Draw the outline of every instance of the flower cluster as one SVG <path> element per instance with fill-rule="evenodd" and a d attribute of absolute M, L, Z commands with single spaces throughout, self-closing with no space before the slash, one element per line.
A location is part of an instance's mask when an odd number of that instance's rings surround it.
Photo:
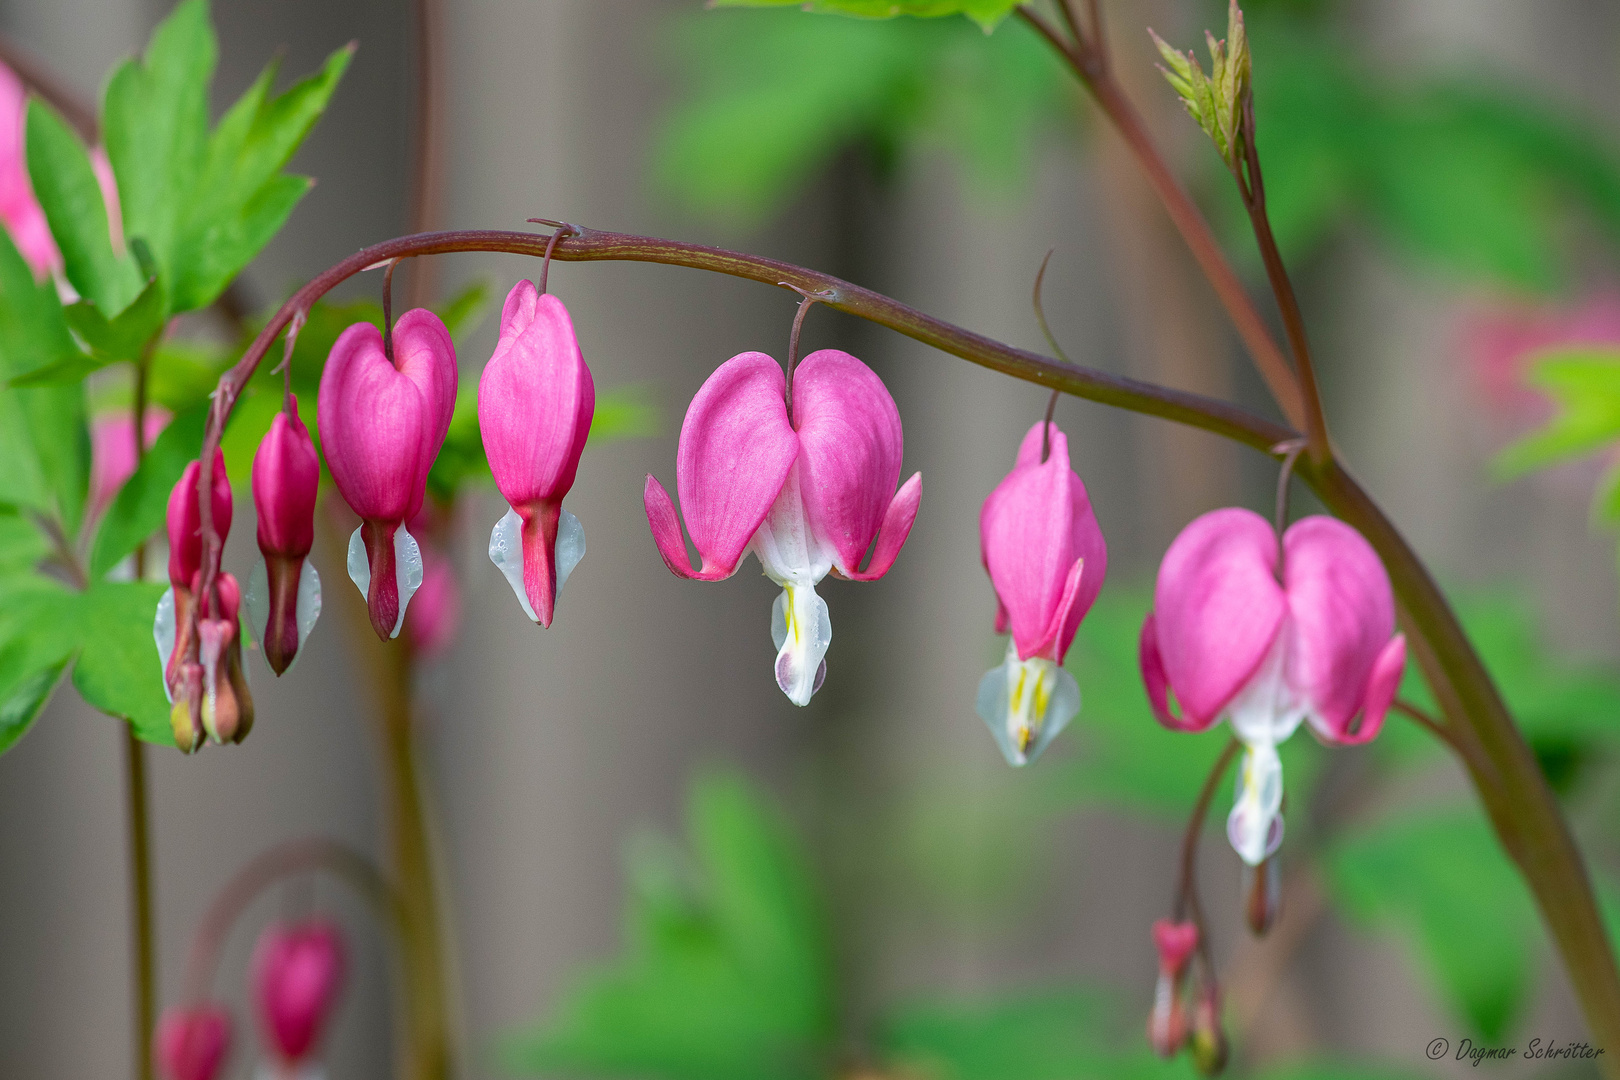
<path fill-rule="evenodd" d="M 320 1040 L 334 1009 L 344 981 L 346 962 L 342 935 L 336 924 L 317 918 L 291 924 L 274 923 L 262 933 L 251 960 L 250 995 L 268 1061 L 259 1075 L 280 1080 L 306 1080 L 323 1075 L 314 1067 Z M 214 1080 L 223 1075 L 232 1042 L 232 1019 L 229 1010 L 217 1003 L 206 1002 L 166 1010 L 155 1033 L 153 1052 L 158 1073 L 166 1080 Z"/>

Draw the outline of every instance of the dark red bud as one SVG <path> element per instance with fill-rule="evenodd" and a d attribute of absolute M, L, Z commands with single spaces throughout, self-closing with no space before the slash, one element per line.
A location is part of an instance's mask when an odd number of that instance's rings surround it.
<path fill-rule="evenodd" d="M 202 563 L 201 520 L 198 499 L 200 463 L 194 460 L 186 469 L 170 494 L 166 520 L 166 530 L 170 548 L 169 573 L 171 583 L 177 590 L 190 586 Z M 215 533 L 222 539 L 228 535 L 232 517 L 231 491 L 222 453 L 216 451 L 213 469 L 212 523 Z"/>
<path fill-rule="evenodd" d="M 1264 936 L 1275 924 L 1281 913 L 1281 874 L 1278 861 L 1274 855 L 1266 859 L 1257 867 L 1245 867 L 1243 878 L 1245 897 L 1244 905 L 1247 924 L 1255 936 Z"/>

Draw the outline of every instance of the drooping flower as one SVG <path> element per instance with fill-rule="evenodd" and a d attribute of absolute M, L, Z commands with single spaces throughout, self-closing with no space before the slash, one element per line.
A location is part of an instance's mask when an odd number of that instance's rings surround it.
<path fill-rule="evenodd" d="M 367 322 L 348 327 L 335 343 L 322 376 L 318 400 L 318 426 L 328 466 L 343 498 L 363 521 L 348 545 L 348 572 L 358 588 L 366 595 L 373 629 L 385 640 L 398 635 L 409 600 L 422 581 L 420 548 L 403 524 L 421 507 L 429 471 L 443 443 L 454 410 L 457 372 L 454 348 L 444 324 L 431 311 L 416 308 L 402 316 L 393 329 L 391 359 L 378 329 Z"/>
<path fill-rule="evenodd" d="M 1405 660 L 1405 637 L 1395 633 L 1394 603 L 1388 576 L 1370 544 L 1350 526 L 1328 516 L 1305 517 L 1287 529 L 1280 548 L 1273 527 L 1257 514 L 1242 508 L 1224 508 L 1194 519 L 1171 544 L 1160 568 L 1152 610 L 1143 625 L 1139 658 L 1150 702 L 1159 721 L 1171 730 L 1202 731 L 1226 716 L 1246 750 L 1239 773 L 1237 799 L 1228 821 L 1228 838 L 1245 863 L 1258 867 L 1281 843 L 1282 770 L 1276 747 L 1304 721 L 1323 742 L 1337 746 L 1364 743 L 1376 736 L 1400 682 Z M 1172 691 L 1181 713 L 1178 717 L 1169 700 Z"/>
<path fill-rule="evenodd" d="M 290 666 L 321 613 L 321 588 L 318 572 L 306 559 L 313 545 L 315 509 L 320 479 L 320 460 L 309 433 L 297 415 L 295 399 L 289 398 L 288 408 L 275 416 L 255 455 L 252 482 L 257 519 L 257 541 L 263 558 L 254 567 L 246 600 L 255 627 L 259 630 L 266 660 L 277 675 L 283 674 Z"/>
<path fill-rule="evenodd" d="M 90 517 L 100 517 L 136 469 L 136 461 L 133 413 L 126 409 L 98 415 L 91 423 Z M 144 418 L 144 446 L 149 450 L 173 417 L 167 410 L 156 406 L 147 408 Z"/>
<path fill-rule="evenodd" d="M 39 278 L 62 267 L 62 259 L 42 209 L 34 193 L 25 160 L 25 122 L 27 107 L 27 95 L 19 77 L 7 66 L 0 64 L 0 218 L 19 251 Z"/>
<path fill-rule="evenodd" d="M 551 625 L 557 596 L 585 550 L 584 532 L 576 517 L 562 508 L 562 501 L 572 487 L 594 414 L 594 382 L 579 347 L 570 316 L 561 301 L 549 294 L 540 294 L 533 283 L 523 279 L 511 290 L 503 308 L 499 342 L 479 381 L 478 413 L 484 448 L 498 489 L 511 508 L 490 534 L 489 556 L 506 576 L 528 617 L 543 627 Z"/>
<path fill-rule="evenodd" d="M 643 500 L 654 538 L 666 565 L 678 576 L 710 582 L 731 576 L 748 550 L 756 554 L 767 577 L 784 588 L 773 608 L 772 636 L 778 650 L 775 671 L 778 685 L 794 703 L 805 706 L 822 683 L 831 628 L 827 606 L 814 589 L 829 571 L 850 580 L 873 581 L 888 571 L 910 532 L 920 499 L 920 473 L 896 490 L 902 458 L 902 430 L 897 408 L 882 381 L 857 358 L 837 350 L 821 350 L 806 357 L 794 375 L 791 421 L 785 404 L 783 371 L 771 357 L 757 352 L 738 354 L 711 374 L 692 401 L 682 426 L 677 456 L 677 489 L 687 529 L 703 561 L 699 570 L 690 566 L 674 505 L 665 489 L 649 474 Z M 866 571 L 859 568 L 870 547 L 873 551 Z"/>
<path fill-rule="evenodd" d="M 1187 1039 L 1189 1026 L 1185 999 L 1189 962 L 1198 945 L 1199 934 L 1195 923 L 1160 919 L 1153 924 L 1152 933 L 1159 959 L 1159 970 L 1155 988 L 1154 1002 L 1148 1023 L 1148 1038 L 1157 1056 L 1167 1059 L 1175 1055 Z"/>
<path fill-rule="evenodd" d="M 1030 429 L 1020 445 L 1014 468 L 984 501 L 980 521 L 982 559 L 998 598 L 997 633 L 1011 632 L 1004 663 L 988 672 L 980 682 L 976 706 L 1011 766 L 1020 766 L 1036 759 L 1080 709 L 1080 690 L 1062 664 L 1080 623 L 1102 587 L 1107 569 L 1107 548 L 1084 485 L 1071 468 L 1065 434 L 1041 420 Z"/>
<path fill-rule="evenodd" d="M 171 722 L 178 747 L 189 753 L 199 746 L 204 734 L 205 683 L 211 681 L 201 662 L 198 639 L 192 636 L 191 614 L 195 606 L 202 560 L 201 516 L 198 501 L 200 461 L 191 461 L 170 493 L 165 524 L 169 546 L 168 572 L 171 584 L 160 599 L 155 613 L 153 634 L 163 670 L 165 692 L 172 706 Z M 216 451 L 211 477 L 211 517 L 216 534 L 222 538 L 229 534 L 232 515 L 231 491 L 222 453 Z"/>
<path fill-rule="evenodd" d="M 265 930 L 256 946 L 252 963 L 252 991 L 255 1008 L 267 1042 L 282 1065 L 296 1066 L 311 1057 L 341 990 L 345 969 L 345 957 L 341 932 L 335 924 L 317 919 L 292 925 L 274 924 Z"/>
<path fill-rule="evenodd" d="M 158 1024 L 153 1038 L 153 1056 L 157 1070 L 164 1080 L 216 1080 L 225 1064 L 231 1040 L 231 1020 L 229 1012 L 221 1006 L 207 1004 L 186 1008 L 174 1007 L 165 1011 Z"/>

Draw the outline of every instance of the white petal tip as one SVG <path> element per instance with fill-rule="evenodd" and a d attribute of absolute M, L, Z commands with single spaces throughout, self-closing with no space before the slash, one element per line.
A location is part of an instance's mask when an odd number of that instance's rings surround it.
<path fill-rule="evenodd" d="M 1071 674 L 1051 660 L 1037 658 L 1021 661 L 1010 643 L 1007 661 L 986 673 L 981 680 L 976 700 L 976 711 L 985 722 L 1009 765 L 1019 767 L 1033 763 L 1079 712 L 1081 702 L 1078 685 Z"/>

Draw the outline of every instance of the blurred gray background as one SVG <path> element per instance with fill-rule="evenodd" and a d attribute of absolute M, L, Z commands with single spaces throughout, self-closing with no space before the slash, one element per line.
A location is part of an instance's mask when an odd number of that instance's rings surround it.
<path fill-rule="evenodd" d="M 906 471 L 924 472 L 922 511 L 898 566 L 882 583 L 825 587 L 836 629 L 827 691 L 798 711 L 772 686 L 767 618 L 773 590 L 751 567 L 721 585 L 678 581 L 663 568 L 648 537 L 639 492 L 648 471 L 671 484 L 680 412 L 707 372 L 735 351 L 783 350 L 794 303 L 780 291 L 681 269 L 602 264 L 556 266 L 551 286 L 570 306 L 599 387 L 648 382 L 663 409 L 663 435 L 589 450 L 570 501 L 591 546 L 549 633 L 530 627 L 482 553 L 499 499 L 475 499 L 459 526 L 465 616 L 458 645 L 426 678 L 424 732 L 459 982 L 467 1075 L 495 1075 L 486 1053 L 498 1033 L 543 1013 L 572 970 L 618 945 L 622 841 L 640 826 L 678 827 L 682 791 L 694 766 L 736 761 L 786 799 L 831 873 L 843 964 L 860 1010 L 918 988 L 973 992 L 1013 982 L 1099 978 L 1137 989 L 1145 1012 L 1153 962 L 1144 921 L 1168 896 L 1176 838 L 1170 831 L 1093 814 L 1051 819 L 1037 897 L 1015 920 L 917 904 L 886 855 L 918 805 L 949 805 L 949 855 L 961 877 L 996 874 L 998 803 L 1015 783 L 971 708 L 977 679 L 998 656 L 991 591 L 978 562 L 976 512 L 1044 403 L 1042 392 L 821 310 L 810 315 L 806 343 L 856 350 L 887 379 L 907 424 Z M 682 217 L 644 179 L 648 139 L 669 89 L 659 42 L 675 0 L 446 0 L 447 226 L 520 228 L 530 215 L 740 246 L 841 274 L 1001 340 L 1041 349 L 1027 296 L 1042 254 L 1058 247 L 1046 291 L 1054 327 L 1075 360 L 1220 394 L 1255 395 L 1207 289 L 1187 275 L 1177 242 L 1112 139 L 1053 139 L 1028 193 L 1008 205 L 973 197 L 946 158 L 916 162 L 880 192 L 853 165 L 834 171 L 765 232 L 739 235 Z M 1361 476 L 1447 581 L 1530 575 L 1563 646 L 1593 657 L 1616 651 L 1613 540 L 1588 532 L 1584 494 L 1488 484 L 1453 354 L 1452 294 L 1349 245 L 1306 282 L 1308 312 L 1326 361 L 1335 434 Z M 66 692 L 0 767 L 0 1076 L 44 1080 L 128 1076 L 130 962 L 119 732 Z M 314 831 L 382 851 L 367 691 L 346 657 L 342 622 L 328 617 L 292 679 L 255 672 L 259 726 L 240 749 L 151 753 L 163 996 L 175 998 L 191 931 L 213 892 L 256 849 Z M 247 278 L 262 303 L 361 247 L 407 229 L 412 40 L 405 0 L 214 0 L 222 50 L 214 106 L 223 109 L 280 47 L 288 74 L 302 74 L 345 40 L 362 46 L 331 108 L 294 165 L 320 182 Z M 1115 580 L 1142 580 L 1189 516 L 1234 498 L 1265 499 L 1269 467 L 1204 436 L 1066 399 L 1057 412 L 1108 536 Z M 1614 111 L 1614 9 L 1599 0 L 1385 0 L 1365 5 L 1364 22 L 1393 58 L 1490 56 L 1595 112 Z M 1396 948 L 1334 926 L 1316 936 L 1267 1004 L 1263 1038 L 1280 1051 L 1321 1038 L 1411 1061 L 1446 1024 Z M 169 6 L 166 0 L 0 0 L 0 28 L 92 97 L 111 63 L 134 50 Z M 316 902 L 345 916 L 357 960 L 328 1057 L 333 1080 L 391 1076 L 386 954 L 362 914 L 335 885 L 319 885 Z M 1137 26 L 1182 27 L 1191 15 L 1173 0 L 1114 0 L 1110 25 L 1138 87 L 1154 90 Z M 441 266 L 443 289 L 484 274 L 503 292 L 535 263 L 469 255 Z M 233 938 L 218 990 L 235 1000 L 256 929 L 289 899 L 269 897 Z M 1542 1015 L 1566 1038 L 1579 1030 L 1551 963 Z M 1157 91 L 1153 125 L 1181 151 L 1192 128 Z M 1237 888 L 1231 859 L 1208 859 L 1210 897 L 1229 906 Z M 253 550 L 250 502 L 239 497 L 232 557 Z M 488 357 L 489 329 L 461 354 L 464 373 Z M 349 590 L 340 566 L 325 561 L 327 591 Z"/>

